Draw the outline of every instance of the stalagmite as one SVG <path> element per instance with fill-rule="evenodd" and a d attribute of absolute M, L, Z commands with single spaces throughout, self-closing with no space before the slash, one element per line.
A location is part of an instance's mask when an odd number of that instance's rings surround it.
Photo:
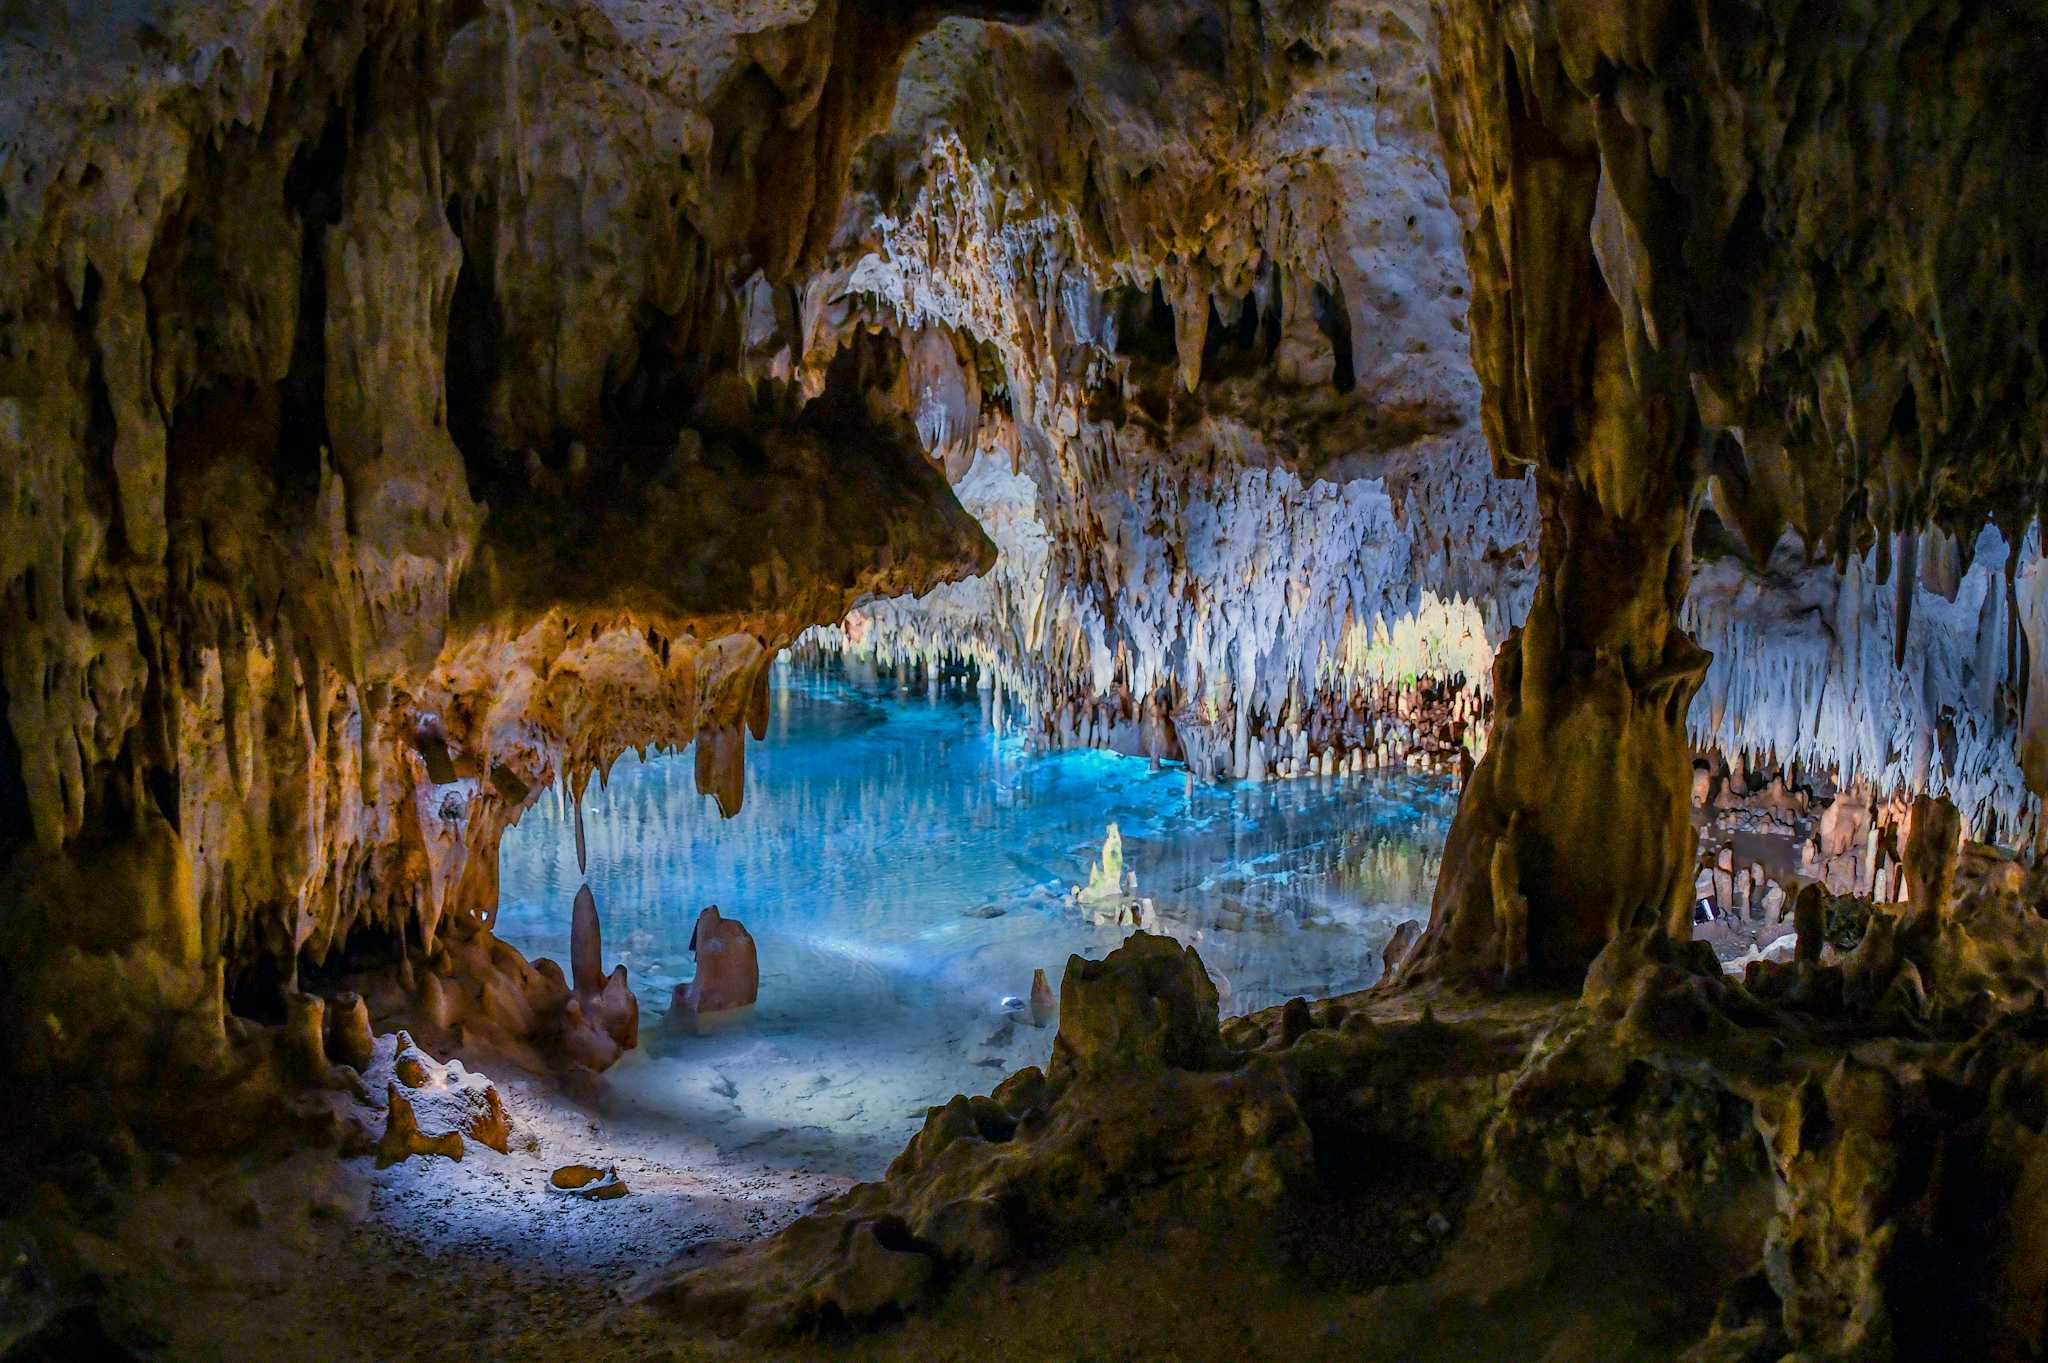
<path fill-rule="evenodd" d="M 707 906 L 699 916 L 689 945 L 697 960 L 696 978 L 677 986 L 672 996 L 668 1025 L 703 1034 L 736 1025 L 750 1018 L 759 992 L 759 967 L 754 940 L 741 923 L 723 916 L 716 906 Z"/>
<path fill-rule="evenodd" d="M 1107 905 L 1116 903 L 1124 897 L 1124 860 L 1120 830 L 1117 824 L 1111 823 L 1108 827 L 1099 858 L 1091 867 L 1087 886 L 1076 889 L 1076 897 L 1081 903 L 1089 905 Z"/>
<path fill-rule="evenodd" d="M 412 1103 L 395 1082 L 387 1086 L 387 1125 L 377 1144 L 377 1167 L 384 1168 L 416 1156 L 440 1156 L 460 1161 L 465 1153 L 462 1135 L 454 1130 L 431 1136 L 421 1131 Z"/>
<path fill-rule="evenodd" d="M 1800 887 L 1794 901 L 1793 915 L 1797 936 L 1796 959 L 1802 963 L 1817 964 L 1820 960 L 1825 944 L 1825 893 L 1819 884 L 1810 882 Z"/>
<path fill-rule="evenodd" d="M 1383 977 L 1392 977 L 1402 964 L 1421 935 L 1422 926 L 1417 920 L 1409 919 L 1399 924 L 1383 949 L 1381 959 Z"/>
<path fill-rule="evenodd" d="M 595 994 L 603 988 L 603 973 L 601 961 L 601 928 L 594 895 L 586 883 L 579 888 L 573 900 L 571 934 L 571 979 L 574 990 L 579 994 Z"/>
<path fill-rule="evenodd" d="M 1949 910 L 1962 834 L 1960 817 L 1953 804 L 1940 797 L 1921 794 L 1913 802 L 1909 832 L 1904 841 L 1903 864 L 1908 899 L 1924 915 L 1937 920 Z"/>
<path fill-rule="evenodd" d="M 286 997 L 287 1016 L 285 1038 L 291 1066 L 302 1082 L 321 1084 L 329 1083 L 331 1067 L 326 1045 L 326 1003 L 316 995 L 294 992 Z"/>
<path fill-rule="evenodd" d="M 1044 1028 L 1050 1026 L 1058 1019 L 1058 1002 L 1042 968 L 1035 970 L 1028 997 L 1028 1014 L 1033 1027 Z"/>
<path fill-rule="evenodd" d="M 361 1073 L 369 1068 L 375 1048 L 367 1005 L 361 996 L 351 991 L 345 991 L 330 1000 L 326 1011 L 327 1021 L 326 1052 L 332 1059 L 348 1065 Z"/>

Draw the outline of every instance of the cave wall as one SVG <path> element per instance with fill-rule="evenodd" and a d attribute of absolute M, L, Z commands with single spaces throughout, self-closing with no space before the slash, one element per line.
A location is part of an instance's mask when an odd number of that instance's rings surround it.
<path fill-rule="evenodd" d="M 1186 727 L 1222 726 L 1222 774 L 1246 774 L 1246 742 L 1236 721 L 1275 725 L 1292 698 L 1431 668 L 1483 681 L 1490 647 L 1526 603 L 1533 514 L 1526 486 L 1494 479 L 1477 424 L 1477 386 L 1464 355 L 1464 274 L 1429 110 L 1421 16 L 1398 6 L 1261 7 L 1251 29 L 1217 5 L 1162 6 L 1122 26 L 1076 9 L 1026 32 L 941 24 L 911 53 L 893 126 L 864 154 L 840 239 L 850 265 L 811 284 L 819 333 L 856 320 L 918 336 L 930 356 L 916 394 L 922 430 L 961 488 L 973 460 L 1007 461 L 1037 495 L 1007 497 L 991 530 L 1007 559 L 973 597 L 1010 625 L 998 649 L 963 607 L 968 587 L 943 587 L 919 604 L 863 609 L 863 635 L 899 655 L 949 647 L 974 654 L 1035 709 L 1120 688 L 1169 696 Z"/>
<path fill-rule="evenodd" d="M 1680 788 L 1688 777 L 1680 724 L 1708 661 L 1677 628 L 1702 491 L 1710 493 L 1715 518 L 1754 563 L 1767 561 L 1789 527 L 1811 561 L 1875 555 L 1875 576 L 1896 591 L 1893 664 L 1904 661 L 1923 535 L 1934 529 L 1972 543 L 1988 520 L 2014 545 L 2041 504 L 2039 301 L 2027 290 L 2045 247 L 2036 200 L 2042 150 L 2020 128 L 2039 104 L 2040 16 L 2003 6 L 1755 8 L 1459 2 L 1442 9 L 1438 111 L 1473 277 L 1472 340 L 1489 440 L 1500 460 L 1534 467 L 1543 524 L 1538 587 L 1528 623 L 1502 647 L 1492 740 L 1459 813 L 1418 969 L 1533 969 L 1569 980 L 1614 938 L 1636 928 L 1689 936 L 1689 917 L 1671 871 L 1691 854 Z M 1630 792 L 1604 819 L 1590 809 L 1607 783 Z M 1970 340 L 1951 343 L 1957 317 L 1971 318 Z"/>
<path fill-rule="evenodd" d="M 9 898 L 7 1006 L 29 1069 L 62 1069 L 149 1018 L 191 1014 L 202 1051 L 227 993 L 259 998 L 358 937 L 430 941 L 450 918 L 489 922 L 496 837 L 550 781 L 579 785 L 630 745 L 680 745 L 706 729 L 700 779 L 731 809 L 767 658 L 808 625 L 845 620 L 898 650 L 967 647 L 1027 697 L 1164 687 L 1241 775 L 1251 720 L 1269 724 L 1302 691 L 1415 665 L 1474 673 L 1549 583 L 1567 633 L 1606 630 L 1634 692 L 1706 666 L 1659 643 L 1687 625 L 1722 655 L 1698 700 L 1658 723 L 1656 788 L 1686 737 L 1957 793 L 1974 827 L 2022 828 L 2048 768 L 2039 658 L 2039 322 L 2026 287 L 2042 257 L 2027 118 L 2038 26 L 2031 10 L 1850 8 L 1810 34 L 1790 9 L 1694 13 L 1527 3 L 1093 6 L 1000 5 L 669 4 L 379 0 L 338 18 L 288 0 L 51 8 L 15 16 L 0 110 L 0 444 L 5 444 L 0 822 Z M 985 516 L 1008 558 L 960 510 L 948 477 Z M 1607 645 L 1565 642 L 1565 674 Z"/>
<path fill-rule="evenodd" d="M 850 346 L 806 394 L 741 376 L 738 284 L 758 270 L 797 271 L 835 213 L 852 149 L 887 116 L 895 63 L 934 12 L 917 5 L 716 8 L 392 0 L 339 10 L 278 0 L 218 6 L 147 4 L 29 14 L 0 59 L 0 321 L 0 670 L 6 704 L 4 1003 L 14 1069 L 116 1083 L 220 1064 L 225 1007 L 265 1008 L 350 939 L 430 947 L 451 916 L 489 923 L 498 835 L 551 780 L 580 784 L 628 747 L 719 735 L 699 781 L 736 805 L 745 724 L 775 650 L 868 595 L 910 592 L 987 566 L 991 551 L 899 414 L 870 397 L 903 363 L 884 346 Z M 808 210 L 763 192 L 766 165 Z"/>

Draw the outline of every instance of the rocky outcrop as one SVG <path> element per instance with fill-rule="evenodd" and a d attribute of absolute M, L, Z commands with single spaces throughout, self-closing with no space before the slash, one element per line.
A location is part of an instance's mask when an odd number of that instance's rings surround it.
<path fill-rule="evenodd" d="M 2029 1115 L 2046 1096 L 2037 1060 L 2044 887 L 1993 852 L 1969 848 L 1942 913 L 1801 964 L 1752 966 L 1747 986 L 1655 928 L 1625 931 L 1594 959 L 1582 998 L 1481 1002 L 1435 992 L 1299 1001 L 1218 1027 L 1214 991 L 1193 952 L 1142 932 L 1102 962 L 1069 962 L 1053 1064 L 937 1108 L 884 1181 L 853 1189 L 772 1239 L 719 1262 L 656 1277 L 644 1297 L 655 1310 L 759 1339 L 883 1325 L 1060 1271 L 1061 1262 L 1165 1233 L 1228 1243 L 1231 1272 L 1294 1283 L 1290 1320 L 1359 1320 L 1346 1357 L 1459 1358 L 1491 1327 L 1565 1356 L 1689 1358 L 1926 1357 L 1966 1340 L 1972 1357 L 2028 1357 L 2041 1343 L 2030 1294 L 2039 1217 L 2014 1200 L 2039 1178 L 2040 1153 Z M 1155 1290 L 1206 1319 L 1179 1269 L 1146 1250 L 1127 1264 L 1134 1317 Z M 1061 1334 L 1076 1350 L 1125 1334 L 1077 1319 Z M 1617 1291 L 1594 1290 L 1585 1272 L 1596 1261 Z M 1291 1339 L 1250 1354 L 1286 1357 Z"/>
<path fill-rule="evenodd" d="M 877 1321 L 917 1308 L 955 1274 L 986 1272 L 1027 1255 L 1050 1237 L 1115 1233 L 1122 1203 L 1173 1170 L 1183 1175 L 1175 1189 L 1183 1198 L 1271 1202 L 1312 1178 L 1308 1130 L 1275 1062 L 1246 1063 L 1228 1051 L 1217 1032 L 1217 992 L 1193 951 L 1141 932 L 1104 963 L 1070 960 L 1060 996 L 1061 1025 L 1049 1071 L 1020 1070 L 988 1097 L 958 1097 L 932 1112 L 924 1129 L 890 1168 L 888 1179 L 841 1195 L 758 1250 L 654 1287 L 649 1299 L 734 1331 L 770 1332 Z"/>

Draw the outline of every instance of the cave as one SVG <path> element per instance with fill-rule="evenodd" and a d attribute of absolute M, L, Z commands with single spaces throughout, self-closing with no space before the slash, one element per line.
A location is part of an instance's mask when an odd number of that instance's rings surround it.
<path fill-rule="evenodd" d="M 2048 448 L 2048 8 L 2032 0 L 1802 6 L 1783 0 L 1059 0 L 147 0 L 0 6 L 0 1063 L 11 1100 L 0 1205 L 0 1360 L 922 1359 L 1786 1362 L 2048 1359 Z"/>

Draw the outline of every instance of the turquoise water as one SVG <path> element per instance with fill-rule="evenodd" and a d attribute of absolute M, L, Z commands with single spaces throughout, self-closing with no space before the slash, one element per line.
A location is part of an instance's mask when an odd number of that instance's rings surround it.
<path fill-rule="evenodd" d="M 1193 785 L 1178 768 L 1100 752 L 1035 752 L 993 729 L 975 690 L 949 683 L 934 694 L 880 678 L 782 667 L 775 671 L 768 739 L 748 744 L 745 807 L 729 821 L 695 787 L 691 754 L 624 760 L 584 799 L 590 880 L 602 916 L 605 968 L 623 960 L 642 1003 L 646 1074 L 625 1076 L 650 1100 L 675 1102 L 677 1119 L 736 1123 L 735 1140 L 755 1144 L 809 1131 L 861 1149 L 809 1153 L 859 1166 L 898 1149 L 927 1104 L 990 1087 L 1011 1067 L 1044 1060 L 1052 1033 L 1019 1024 L 1013 1009 L 1039 967 L 1057 985 L 1069 954 L 1106 955 L 1131 929 L 1099 924 L 1066 896 L 1084 882 L 1112 821 L 1156 925 L 1199 950 L 1232 1013 L 1360 988 L 1377 978 L 1379 950 L 1400 920 L 1424 917 L 1455 795 L 1443 780 L 1405 776 L 1317 778 L 1226 786 Z M 502 844 L 499 935 L 528 954 L 567 960 L 570 903 L 579 882 L 570 814 L 550 800 L 530 811 Z M 674 986 L 694 973 L 686 940 L 705 903 L 743 921 L 757 941 L 763 980 L 755 1021 L 740 1034 L 709 1038 L 666 1034 L 659 1024 Z"/>

